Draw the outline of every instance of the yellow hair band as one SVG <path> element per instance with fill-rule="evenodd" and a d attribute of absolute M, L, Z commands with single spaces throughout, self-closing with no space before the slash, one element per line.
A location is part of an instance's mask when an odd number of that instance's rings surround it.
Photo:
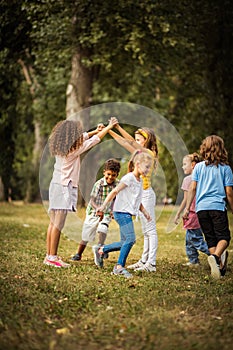
<path fill-rule="evenodd" d="M 148 134 L 142 129 L 138 129 L 137 132 L 140 133 L 146 140 L 148 138 Z"/>

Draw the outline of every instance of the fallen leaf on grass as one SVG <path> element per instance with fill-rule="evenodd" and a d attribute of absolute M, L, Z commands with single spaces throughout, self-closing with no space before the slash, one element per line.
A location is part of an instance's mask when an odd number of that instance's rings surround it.
<path fill-rule="evenodd" d="M 68 298 L 66 296 L 65 298 L 59 299 L 58 302 L 61 303 L 64 301 L 68 300 Z"/>
<path fill-rule="evenodd" d="M 214 315 L 211 317 L 217 320 L 222 320 L 222 317 L 218 316 L 214 316 Z"/>
<path fill-rule="evenodd" d="M 113 309 L 113 307 L 109 306 L 107 306 L 106 309 L 106 311 L 109 311 Z"/>
<path fill-rule="evenodd" d="M 46 317 L 45 322 L 48 324 L 52 324 L 53 322 L 51 319 L 47 318 Z"/>
<path fill-rule="evenodd" d="M 120 329 L 119 330 L 120 333 L 124 333 L 127 329 L 127 326 L 124 324 L 122 324 Z"/>
<path fill-rule="evenodd" d="M 70 332 L 69 328 L 65 327 L 64 328 L 56 329 L 56 333 L 60 335 L 64 335 L 69 333 Z"/>

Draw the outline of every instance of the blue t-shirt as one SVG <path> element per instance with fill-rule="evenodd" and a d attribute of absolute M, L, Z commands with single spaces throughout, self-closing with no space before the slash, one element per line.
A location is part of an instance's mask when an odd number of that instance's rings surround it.
<path fill-rule="evenodd" d="M 197 164 L 194 169 L 192 175 L 192 180 L 197 181 L 196 198 L 196 212 L 203 210 L 217 210 L 224 211 L 226 208 L 226 199 L 225 186 L 233 186 L 233 176 L 232 171 L 229 165 L 223 165 L 219 164 L 218 166 L 212 165 L 206 165 L 204 161 Z"/>

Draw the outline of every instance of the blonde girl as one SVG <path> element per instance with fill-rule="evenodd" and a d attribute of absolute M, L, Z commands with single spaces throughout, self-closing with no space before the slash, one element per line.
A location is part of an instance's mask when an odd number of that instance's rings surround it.
<path fill-rule="evenodd" d="M 142 203 L 150 215 L 151 220 L 147 221 L 141 213 L 139 215 L 141 223 L 143 235 L 144 235 L 144 245 L 141 259 L 127 268 L 139 271 L 156 272 L 156 259 L 158 244 L 158 239 L 156 227 L 155 209 L 156 201 L 156 196 L 151 184 L 151 177 L 153 172 L 156 168 L 158 156 L 158 150 L 156 137 L 154 132 L 152 129 L 144 127 L 135 131 L 135 139 L 118 124 L 114 127 L 119 131 L 121 135 L 110 130 L 109 133 L 119 144 L 132 153 L 137 149 L 145 151 L 154 159 L 149 170 L 146 175 L 142 175 L 143 187 Z"/>
<path fill-rule="evenodd" d="M 67 267 L 70 265 L 62 261 L 62 260 L 57 254 L 60 237 L 61 232 L 64 226 L 66 218 L 68 212 L 76 211 L 77 195 L 77 190 L 79 181 L 80 167 L 80 155 L 101 141 L 101 140 L 114 125 L 114 121 L 110 121 L 108 126 L 103 129 L 103 125 L 98 126 L 97 129 L 88 133 L 83 131 L 79 121 L 69 120 L 62 120 L 54 128 L 49 139 L 49 146 L 51 155 L 55 156 L 55 162 L 53 174 L 49 189 L 49 207 L 50 221 L 47 232 L 47 253 L 43 264 L 56 267 Z"/>
<path fill-rule="evenodd" d="M 125 175 L 124 175 L 117 186 L 110 193 L 106 198 L 102 206 L 97 209 L 101 218 L 109 203 L 115 198 L 115 201 L 113 207 L 113 215 L 120 228 L 120 241 L 99 247 L 98 245 L 93 247 L 93 251 L 95 256 L 95 261 L 98 266 L 103 267 L 103 258 L 104 254 L 114 251 L 120 251 L 119 257 L 117 263 L 113 269 L 113 274 L 117 275 L 121 275 L 127 278 L 133 277 L 125 268 L 126 260 L 130 251 L 136 240 L 132 217 L 137 216 L 140 212 L 144 215 L 146 220 L 150 221 L 151 219 L 149 214 L 142 204 L 142 197 L 143 193 L 142 180 L 141 176 L 146 176 L 151 168 L 154 159 L 146 152 L 138 150 L 133 155 L 129 163 L 129 169 L 134 169 Z"/>

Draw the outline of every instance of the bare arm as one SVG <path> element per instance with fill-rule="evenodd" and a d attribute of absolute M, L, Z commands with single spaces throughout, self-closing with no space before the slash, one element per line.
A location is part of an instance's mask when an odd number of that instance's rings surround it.
<path fill-rule="evenodd" d="M 127 186 L 123 183 L 120 183 L 109 193 L 104 201 L 104 203 L 98 208 L 97 209 L 98 212 L 104 212 L 106 209 L 107 205 L 111 202 L 112 202 L 112 201 L 120 191 L 124 189 Z"/>
<path fill-rule="evenodd" d="M 226 186 L 225 189 L 228 203 L 230 207 L 232 214 L 233 212 L 233 188 L 230 186 Z"/>
<path fill-rule="evenodd" d="M 174 222 L 177 226 L 178 222 L 178 221 L 180 217 L 181 212 L 183 211 L 186 205 L 187 201 L 188 192 L 186 191 L 184 191 L 184 197 L 181 203 L 174 219 Z"/>
<path fill-rule="evenodd" d="M 106 127 L 102 128 L 102 130 L 97 133 L 97 136 L 101 139 L 117 124 L 117 120 L 112 118 L 111 118 L 108 125 Z"/>
<path fill-rule="evenodd" d="M 137 149 L 143 149 L 143 147 L 141 147 L 132 137 L 132 140 L 126 139 L 118 134 L 111 130 L 108 133 L 113 137 L 115 141 L 116 141 L 127 150 L 131 153 L 132 153 Z"/>
<path fill-rule="evenodd" d="M 121 127 L 119 123 L 115 125 L 116 130 L 118 130 L 123 137 L 123 138 L 134 141 L 134 137 L 131 135 L 125 130 Z"/>
<path fill-rule="evenodd" d="M 150 215 L 145 208 L 141 202 L 139 209 L 143 214 L 148 221 L 151 221 L 151 216 Z"/>
<path fill-rule="evenodd" d="M 100 123 L 101 124 L 98 124 L 95 130 L 89 131 L 88 132 L 88 136 L 89 138 L 94 135 L 98 134 L 101 130 L 105 128 L 104 124 Z"/>
<path fill-rule="evenodd" d="M 186 219 L 188 218 L 188 216 L 191 204 L 192 203 L 195 196 L 196 195 L 196 191 L 197 183 L 196 181 L 192 181 L 190 187 L 190 188 L 187 195 L 187 200 L 186 207 L 184 213 L 183 218 Z"/>

